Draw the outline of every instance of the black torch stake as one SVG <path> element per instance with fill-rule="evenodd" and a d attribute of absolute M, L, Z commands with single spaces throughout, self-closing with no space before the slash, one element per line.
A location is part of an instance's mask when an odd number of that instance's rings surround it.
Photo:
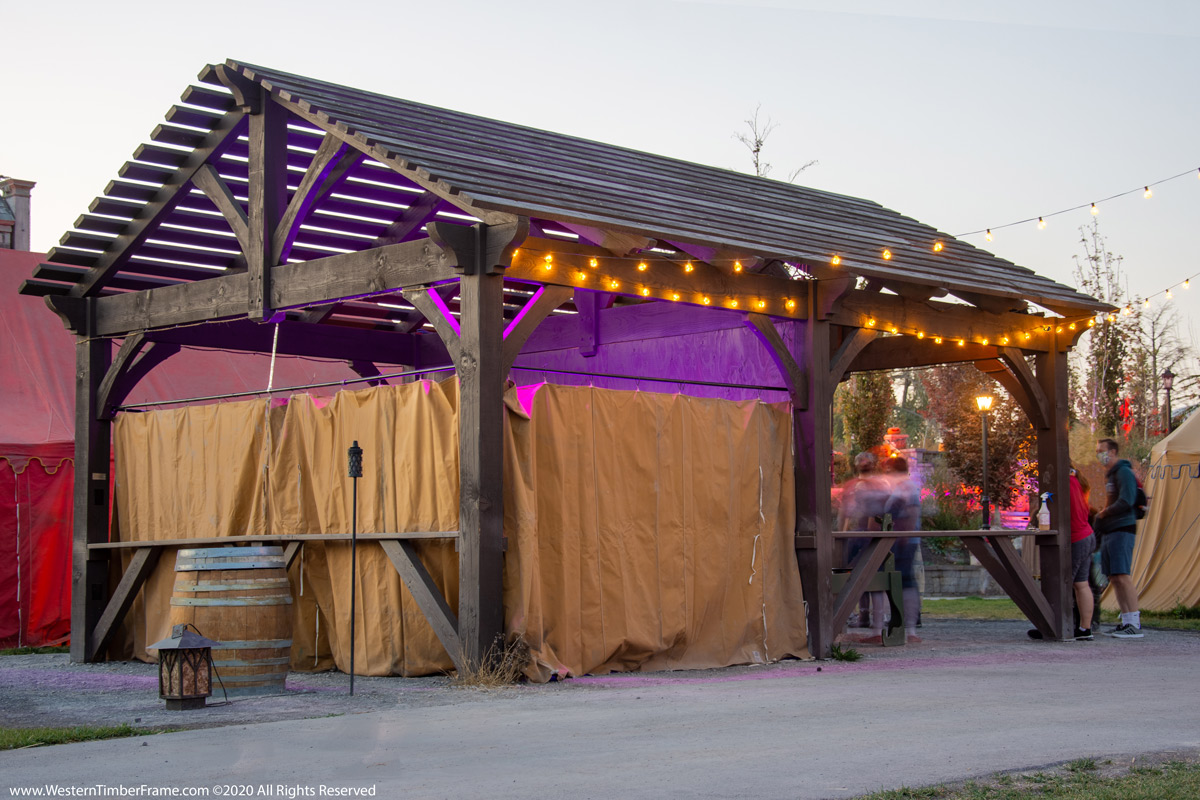
<path fill-rule="evenodd" d="M 349 476 L 352 480 L 352 546 L 350 640 L 350 696 L 354 694 L 355 630 L 356 608 L 356 561 L 357 539 L 357 480 L 362 477 L 362 458 L 363 452 L 356 439 L 348 450 L 349 464 Z"/>

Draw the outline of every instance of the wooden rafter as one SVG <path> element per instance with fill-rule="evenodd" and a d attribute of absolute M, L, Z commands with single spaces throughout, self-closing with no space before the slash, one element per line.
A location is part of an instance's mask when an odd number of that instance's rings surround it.
<path fill-rule="evenodd" d="M 106 281 L 120 269 L 154 230 L 158 223 L 186 197 L 186 187 L 199 169 L 236 139 L 235 133 L 240 127 L 244 116 L 238 112 L 231 112 L 222 117 L 220 122 L 172 175 L 168 182 L 156 191 L 140 210 L 138 215 L 90 267 L 86 275 L 69 290 L 72 297 L 94 296 L 105 286 Z M 50 255 L 53 261 L 53 250 Z"/>
<path fill-rule="evenodd" d="M 271 262 L 273 266 L 287 260 L 300 227 L 313 207 L 332 192 L 350 170 L 362 161 L 364 155 L 337 137 L 327 134 L 324 138 L 305 174 L 273 232 Z"/>

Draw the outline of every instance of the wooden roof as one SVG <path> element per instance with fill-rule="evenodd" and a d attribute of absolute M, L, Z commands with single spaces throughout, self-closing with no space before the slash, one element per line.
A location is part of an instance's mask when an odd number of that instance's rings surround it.
<path fill-rule="evenodd" d="M 1076 318 L 1109 306 L 873 202 L 451 111 L 230 60 L 223 68 L 261 86 L 290 112 L 287 136 L 288 192 L 295 192 L 330 134 L 350 144 L 359 157 L 335 164 L 344 171 L 307 213 L 282 263 L 305 261 L 423 237 L 423 224 L 436 220 L 467 223 L 493 214 L 530 216 L 533 236 L 608 247 L 611 252 L 627 252 L 642 244 L 701 259 L 729 271 L 735 257 L 774 267 L 776 275 L 830 277 L 845 273 L 865 279 L 868 286 L 924 301 L 947 293 L 991 311 L 1023 310 L 1026 300 Z M 234 123 L 235 99 L 210 66 L 200 74 L 204 86 L 190 86 L 150 137 L 56 247 L 23 291 L 40 294 L 103 294 L 163 286 L 245 269 L 238 241 L 214 200 L 190 179 L 199 160 L 212 165 L 240 207 L 247 208 L 247 145 L 244 120 Z M 403 322 L 410 311 L 364 299 L 340 303 L 333 316 L 375 323 Z M 612 238 L 631 246 L 613 249 Z"/>

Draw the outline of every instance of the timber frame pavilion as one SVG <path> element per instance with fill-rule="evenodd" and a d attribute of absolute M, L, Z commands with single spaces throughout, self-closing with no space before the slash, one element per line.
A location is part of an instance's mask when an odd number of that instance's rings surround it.
<path fill-rule="evenodd" d="M 111 423 L 128 391 L 149 369 L 188 345 L 344 359 L 364 378 L 380 375 L 379 365 L 454 368 L 460 381 L 460 531 L 436 534 L 459 539 L 460 607 L 451 609 L 414 553 L 411 533 L 376 534 L 448 652 L 477 661 L 502 627 L 502 394 L 509 371 L 551 313 L 565 335 L 539 346 L 593 355 L 617 337 L 685 346 L 690 335 L 732 327 L 751 332 L 772 361 L 792 403 L 796 482 L 796 552 L 809 614 L 809 650 L 824 658 L 853 603 L 889 552 L 889 533 L 876 533 L 839 593 L 831 591 L 835 541 L 850 534 L 831 530 L 830 411 L 834 387 L 853 372 L 970 361 L 1004 385 L 1036 428 L 1041 487 L 1068 498 L 1067 351 L 1105 304 L 868 201 L 458 113 L 232 61 L 204 69 L 167 116 L 22 288 L 44 299 L 77 337 L 76 457 L 71 658 L 81 662 L 100 657 L 167 542 L 109 542 Z M 1054 504 L 1052 530 L 1036 536 L 1043 568 L 1040 584 L 1020 560 L 1007 531 L 936 532 L 960 537 L 1047 639 L 1070 634 L 1069 505 Z M 119 546 L 137 549 L 118 586 L 109 586 L 109 559 Z M 306 536 L 279 537 L 286 546 L 292 559 Z"/>

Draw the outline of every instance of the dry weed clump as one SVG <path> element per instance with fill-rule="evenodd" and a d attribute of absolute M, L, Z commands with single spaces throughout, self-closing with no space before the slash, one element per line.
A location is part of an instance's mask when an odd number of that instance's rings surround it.
<path fill-rule="evenodd" d="M 528 644 L 518 635 L 514 634 L 507 639 L 500 635 L 487 650 L 479 663 L 472 663 L 464 656 L 458 660 L 466 665 L 451 677 L 450 685 L 457 688 L 492 689 L 517 684 L 522 678 L 530 659 L 530 650 Z"/>

